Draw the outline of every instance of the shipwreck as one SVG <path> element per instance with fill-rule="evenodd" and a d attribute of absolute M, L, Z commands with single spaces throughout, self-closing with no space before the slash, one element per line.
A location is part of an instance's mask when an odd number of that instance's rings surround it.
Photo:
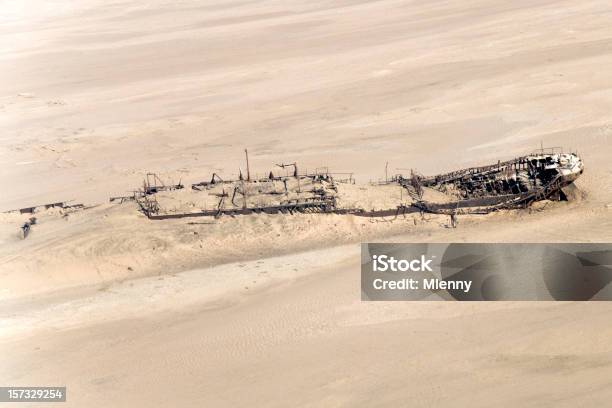
<path fill-rule="evenodd" d="M 485 214 L 502 210 L 526 209 L 534 202 L 545 200 L 558 201 L 568 200 L 575 195 L 574 181 L 584 173 L 584 163 L 577 153 L 566 153 L 560 148 L 540 149 L 536 152 L 509 160 L 483 166 L 466 168 L 438 175 L 424 176 L 412 170 L 405 176 L 400 174 L 387 178 L 385 165 L 385 180 L 365 186 L 357 185 L 352 173 L 332 172 L 326 167 L 317 168 L 313 171 L 300 172 L 296 162 L 276 164 L 276 175 L 272 170 L 264 177 L 251 177 L 246 149 L 246 178 L 239 169 L 239 179 L 224 179 L 215 172 L 209 180 L 191 184 L 191 189 L 186 189 L 182 183 L 165 183 L 156 173 L 147 173 L 141 187 L 131 191 L 129 195 L 110 197 L 109 202 L 116 203 L 135 202 L 139 210 L 150 220 L 178 219 L 192 217 L 214 217 L 259 214 L 332 214 L 374 218 L 393 217 L 414 213 L 423 215 L 427 213 L 450 215 L 451 227 L 456 227 L 458 214 Z M 95 207 L 63 202 L 55 202 L 12 210 L 6 213 L 32 214 L 58 207 L 65 217 L 68 213 Z M 33 217 L 21 226 L 21 237 L 26 238 L 37 219 Z M 389 194 L 390 188 L 398 194 Z"/>
<path fill-rule="evenodd" d="M 424 177 L 414 173 L 408 178 L 398 177 L 398 181 L 414 199 L 413 206 L 425 212 L 448 214 L 487 213 L 498 210 L 524 208 L 533 202 L 545 199 L 560 200 L 567 200 L 567 189 L 584 171 L 583 160 L 575 153 L 563 153 L 559 147 L 549 149 L 541 149 L 537 152 L 511 160 L 485 166 L 469 168 L 429 177 Z M 442 193 L 449 199 L 445 202 L 428 201 L 424 197 L 425 189 L 432 189 Z"/>
<path fill-rule="evenodd" d="M 409 176 L 397 175 L 380 183 L 370 185 L 371 193 L 378 194 L 380 185 L 398 185 L 405 193 L 406 198 L 382 208 L 374 209 L 353 203 L 347 205 L 340 190 L 349 188 L 340 186 L 355 184 L 352 173 L 331 173 L 326 167 L 312 172 L 299 173 L 296 163 L 276 165 L 283 169 L 289 166 L 293 171 L 284 175 L 274 175 L 272 171 L 264 178 L 251 178 L 247 164 L 247 177 L 240 176 L 237 180 L 222 179 L 216 172 L 210 180 L 192 184 L 192 192 L 209 194 L 217 200 L 212 207 L 204 208 L 194 205 L 188 211 L 174 210 L 166 211 L 156 198 L 158 192 L 182 189 L 182 184 L 174 186 L 156 185 L 147 180 L 145 189 L 134 192 L 133 197 L 146 217 L 156 220 L 204 216 L 219 217 L 223 215 L 318 213 L 347 214 L 366 217 L 383 217 L 414 213 L 427 213 L 446 214 L 452 217 L 461 214 L 484 214 L 499 210 L 527 208 L 533 202 L 543 200 L 567 200 L 570 186 L 584 172 L 584 165 L 577 153 L 565 153 L 559 148 L 549 148 L 513 159 L 479 167 L 472 167 L 427 177 L 412 171 Z M 161 181 L 155 176 L 154 181 Z"/>
<path fill-rule="evenodd" d="M 265 177 L 251 176 L 246 149 L 246 178 L 240 170 L 238 179 L 225 179 L 215 173 L 206 181 L 191 184 L 191 189 L 185 189 L 182 183 L 165 183 L 156 173 L 147 173 L 142 186 L 125 196 L 111 197 L 109 201 L 121 203 L 133 201 L 148 219 L 157 220 L 208 216 L 213 217 L 258 214 L 284 214 L 307 213 L 350 215 L 365 217 L 384 217 L 415 213 L 449 214 L 455 227 L 456 216 L 462 214 L 486 214 L 494 211 L 527 208 L 534 202 L 544 200 L 568 200 L 575 180 L 584 172 L 584 163 L 577 153 L 564 153 L 561 148 L 540 149 L 534 153 L 484 166 L 472 167 L 432 176 L 424 176 L 412 170 L 409 175 L 398 174 L 381 182 L 357 186 L 352 173 L 330 172 L 327 166 L 300 173 L 296 162 L 276 164 L 276 174 L 271 170 Z M 31 213 L 55 207 L 72 211 L 85 208 L 82 204 L 70 205 L 63 202 L 14 210 L 9 212 Z M 389 187 L 397 186 L 398 195 L 389 195 Z"/>

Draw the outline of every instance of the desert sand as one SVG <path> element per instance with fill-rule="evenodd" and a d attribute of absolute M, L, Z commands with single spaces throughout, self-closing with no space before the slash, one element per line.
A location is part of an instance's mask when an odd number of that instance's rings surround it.
<path fill-rule="evenodd" d="M 606 68 L 612 63 L 611 5 L 604 1 L 473 1 L 459 2 L 347 1 L 325 2 L 264 1 L 148 2 L 107 1 L 53 2 L 0 2 L 0 211 L 69 199 L 93 207 L 68 214 L 53 209 L 36 214 L 39 222 L 25 241 L 17 235 L 25 215 L 0 214 L 0 347 L 5 357 L 0 365 L 0 385 L 67 385 L 69 406 L 469 406 L 603 406 L 612 398 L 612 332 L 609 324 L 612 306 L 605 303 L 400 303 L 360 302 L 359 242 L 612 242 L 612 77 Z M 334 215 L 263 215 L 233 218 L 150 221 L 132 203 L 110 204 L 107 199 L 138 187 L 149 170 L 185 184 L 208 180 L 213 172 L 235 178 L 244 167 L 243 148 L 248 148 L 252 171 L 263 177 L 276 163 L 297 161 L 304 170 L 327 166 L 334 171 L 351 172 L 360 183 L 382 179 L 387 161 L 390 174 L 412 168 L 430 174 L 517 157 L 542 145 L 578 151 L 587 169 L 576 184 L 580 193 L 575 201 L 539 204 L 538 209 L 461 217 L 458 229 L 448 228 L 445 217 L 371 219 Z"/>

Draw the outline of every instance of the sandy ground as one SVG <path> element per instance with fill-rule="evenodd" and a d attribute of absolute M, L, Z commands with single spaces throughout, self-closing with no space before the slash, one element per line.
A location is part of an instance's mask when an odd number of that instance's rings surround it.
<path fill-rule="evenodd" d="M 603 406 L 611 399 L 612 351 L 608 303 L 364 303 L 359 300 L 359 241 L 454 242 L 612 242 L 611 77 L 606 69 L 612 62 L 611 8 L 608 1 L 445 2 L 364 1 L 308 2 L 276 1 L 138 2 L 114 1 L 46 2 L 0 1 L 0 211 L 65 199 L 99 206 L 64 216 L 56 211 L 44 212 L 27 241 L 16 236 L 23 215 L 0 215 L 0 313 L 1 385 L 68 385 L 68 406 L 407 406 Z M 579 150 L 587 169 L 577 183 L 582 196 L 574 202 L 549 204 L 542 211 L 502 213 L 461 219 L 459 229 L 447 229 L 445 217 L 385 219 L 378 222 L 344 216 L 267 216 L 151 222 L 135 211 L 134 204 L 110 205 L 106 199 L 139 186 L 148 170 L 187 184 L 208 179 L 213 171 L 234 178 L 244 166 L 243 149 L 248 146 L 252 171 L 265 176 L 274 163 L 297 161 L 303 170 L 326 166 L 335 171 L 351 171 L 360 182 L 382 179 L 387 161 L 390 175 L 413 167 L 426 174 L 511 158 L 537 148 L 541 143 Z"/>

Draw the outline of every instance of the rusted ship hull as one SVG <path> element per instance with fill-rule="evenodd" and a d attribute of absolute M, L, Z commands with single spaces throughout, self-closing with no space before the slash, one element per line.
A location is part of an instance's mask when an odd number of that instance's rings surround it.
<path fill-rule="evenodd" d="M 486 213 L 502 209 L 524 208 L 534 201 L 545 199 L 565 199 L 564 188 L 573 183 L 585 170 L 582 161 L 575 153 L 558 153 L 554 151 L 540 152 L 492 165 L 464 169 L 449 173 L 428 177 L 413 175 L 410 179 L 400 178 L 399 182 L 406 188 L 415 200 L 413 205 L 426 212 L 449 214 Z M 432 202 L 423 199 L 424 189 L 433 189 L 443 193 L 450 199 L 446 202 Z"/>
<path fill-rule="evenodd" d="M 144 189 L 134 193 L 134 199 L 147 217 L 157 220 L 207 216 L 218 217 L 226 215 L 320 213 L 374 217 L 389 217 L 421 212 L 455 215 L 460 214 L 483 214 L 503 209 L 525 208 L 532 202 L 544 199 L 565 199 L 564 188 L 571 184 L 582 174 L 584 167 L 581 159 L 574 153 L 567 154 L 553 150 L 540 152 L 485 166 L 468 168 L 429 177 L 413 174 L 408 178 L 397 176 L 391 180 L 400 184 L 410 197 L 409 202 L 402 201 L 396 206 L 378 209 L 339 205 L 337 201 L 338 181 L 328 172 L 298 174 L 296 169 L 293 175 L 275 176 L 271 173 L 266 179 L 252 179 L 224 180 L 214 173 L 211 181 L 192 184 L 192 190 L 198 192 L 209 192 L 218 199 L 217 205 L 212 209 L 192 208 L 196 211 L 182 212 L 178 211 L 166 212 L 156 199 L 156 192 L 182 189 L 182 184 L 168 187 L 155 178 L 159 183 L 152 183 L 147 179 Z"/>

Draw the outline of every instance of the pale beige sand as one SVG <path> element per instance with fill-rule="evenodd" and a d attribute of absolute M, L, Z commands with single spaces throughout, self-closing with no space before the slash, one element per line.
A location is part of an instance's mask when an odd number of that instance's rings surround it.
<path fill-rule="evenodd" d="M 612 90 L 612 33 L 609 22 L 612 9 L 607 1 L 433 2 L 365 1 L 307 2 L 279 1 L 139 2 L 88 0 L 47 4 L 38 1 L 0 2 L 0 210 L 69 199 L 94 204 L 138 186 L 147 170 L 184 183 L 208 180 L 212 171 L 236 178 L 247 146 L 253 171 L 264 177 L 275 163 L 297 161 L 303 170 L 328 165 L 333 171 L 353 171 L 359 182 L 382 179 L 387 160 L 390 174 L 414 167 L 427 174 L 514 157 L 545 143 L 579 150 L 587 169 L 577 184 L 584 196 L 575 202 L 546 205 L 543 211 L 460 218 L 459 229 L 447 229 L 445 217 L 387 219 L 379 222 L 340 216 L 267 216 L 149 222 L 130 205 L 103 205 L 64 217 L 54 211 L 39 214 L 40 223 L 25 242 L 16 237 L 21 215 L 0 216 L 0 348 L 6 356 L 0 366 L 0 384 L 67 384 L 70 406 L 403 406 L 600 406 L 609 403 L 612 355 L 609 306 L 605 303 L 388 304 L 360 303 L 357 242 L 369 240 L 523 242 L 612 241 Z M 367 195 L 372 207 L 389 204 Z"/>
<path fill-rule="evenodd" d="M 61 303 L 43 301 L 43 306 L 11 305 L 15 317 L 2 319 L 2 349 L 11 351 L 4 358 L 0 374 L 7 383 L 69 384 L 69 406 L 283 406 L 515 406 L 574 406 L 578 405 L 605 406 L 612 396 L 608 385 L 612 369 L 609 316 L 612 307 L 606 303 L 494 303 L 490 304 L 428 303 L 363 303 L 359 301 L 359 255 L 357 247 L 249 262 L 115 285 L 104 291 L 64 297 Z M 227 284 L 237 284 L 237 279 L 244 283 L 220 297 L 218 290 Z"/>

